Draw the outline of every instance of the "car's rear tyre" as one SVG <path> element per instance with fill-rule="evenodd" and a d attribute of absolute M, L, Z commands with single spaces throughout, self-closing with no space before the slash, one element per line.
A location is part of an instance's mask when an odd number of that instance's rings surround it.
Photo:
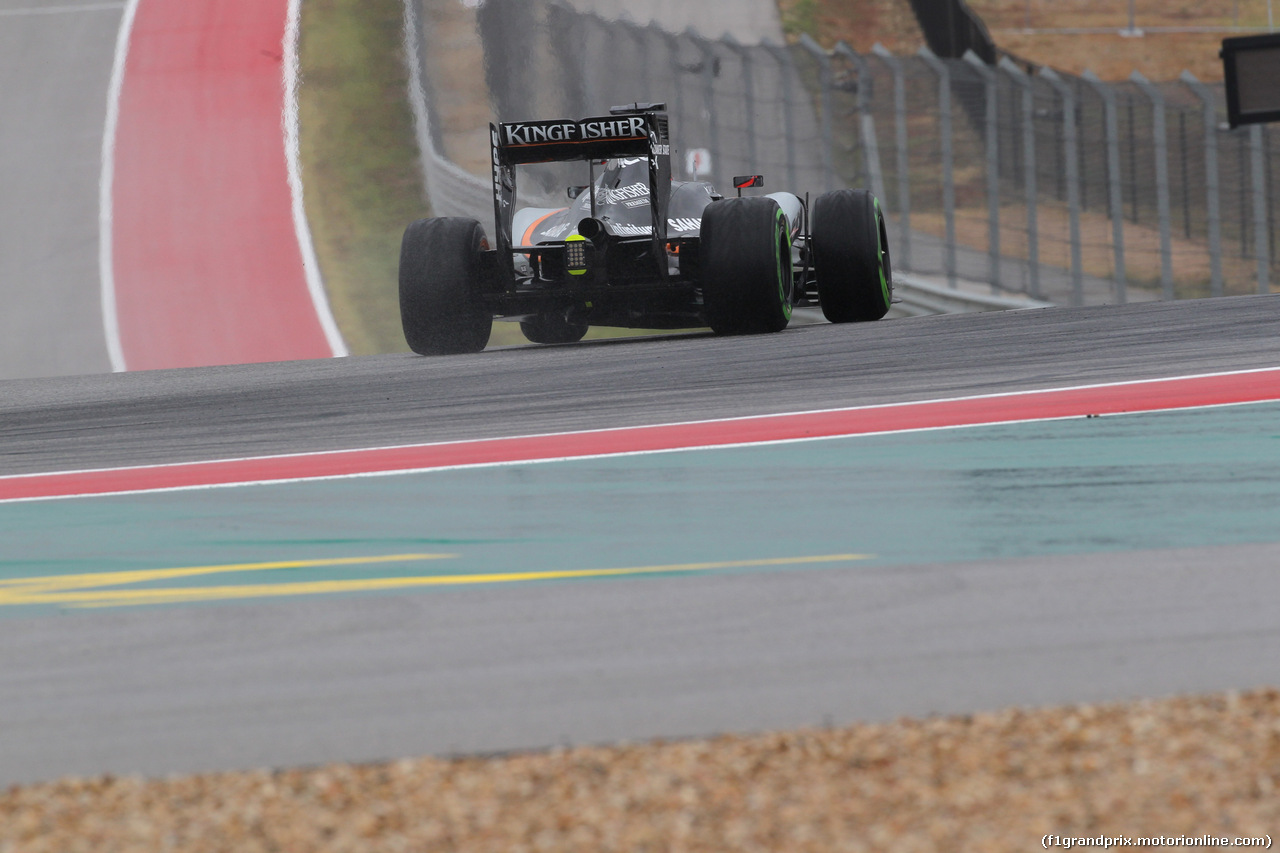
<path fill-rule="evenodd" d="M 700 254 L 705 320 L 717 334 L 776 332 L 786 328 L 791 315 L 793 284 L 790 236 L 786 218 L 776 201 L 767 197 L 725 199 L 713 202 L 704 209 L 701 224 Z"/>
<path fill-rule="evenodd" d="M 481 252 L 488 247 L 481 225 L 475 220 L 449 217 L 418 220 L 408 226 L 403 236 L 399 269 L 399 295 L 403 330 L 410 349 L 423 356 L 480 352 L 486 346 L 492 327 L 492 317 L 481 299 Z"/>
<path fill-rule="evenodd" d="M 587 323 L 573 322 L 560 313 L 548 313 L 526 318 L 520 321 L 521 331 L 530 342 L 542 344 L 561 344 L 579 342 L 585 335 L 589 327 Z"/>
<path fill-rule="evenodd" d="M 824 316 L 832 323 L 879 320 L 888 312 L 892 297 L 892 268 L 883 213 L 873 193 L 859 189 L 843 189 L 822 194 L 814 201 L 811 231 L 811 245 L 820 304 Z"/>

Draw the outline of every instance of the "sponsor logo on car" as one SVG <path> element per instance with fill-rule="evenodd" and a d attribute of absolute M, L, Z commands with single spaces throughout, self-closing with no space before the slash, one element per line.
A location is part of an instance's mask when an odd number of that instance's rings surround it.
<path fill-rule="evenodd" d="M 569 231 L 573 227 L 568 223 L 563 223 L 546 229 L 541 232 L 541 236 L 554 239 L 559 237 Z"/>
<path fill-rule="evenodd" d="M 590 119 L 579 122 L 558 121 L 544 122 L 504 123 L 502 127 L 503 146 L 515 146 L 587 141 L 609 139 L 646 138 L 645 119 L 642 115 L 609 119 Z"/>
<path fill-rule="evenodd" d="M 638 199 L 648 200 L 650 193 L 647 183 L 637 182 L 626 186 L 615 188 L 597 188 L 596 197 L 597 204 L 618 203 Z"/>
<path fill-rule="evenodd" d="M 633 225 L 611 222 L 608 227 L 616 236 L 649 236 L 652 232 L 652 226 Z"/>
<path fill-rule="evenodd" d="M 499 136 L 497 130 L 491 126 L 491 143 L 492 177 L 495 202 L 501 203 L 503 199 L 501 189 L 500 171 L 501 165 L 498 149 L 499 145 Z"/>
<path fill-rule="evenodd" d="M 652 227 L 647 225 L 633 225 L 610 222 L 608 226 L 611 232 L 618 236 L 649 236 L 652 232 Z M 700 230 L 701 218 L 669 218 L 667 222 L 669 231 L 695 231 Z"/>
<path fill-rule="evenodd" d="M 650 131 L 649 135 L 651 155 L 656 156 L 670 156 L 670 144 L 660 144 L 657 131 Z"/>

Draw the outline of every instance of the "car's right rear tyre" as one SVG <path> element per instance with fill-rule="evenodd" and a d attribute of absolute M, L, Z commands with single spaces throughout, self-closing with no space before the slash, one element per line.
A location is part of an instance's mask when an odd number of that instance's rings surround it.
<path fill-rule="evenodd" d="M 811 244 L 820 305 L 825 317 L 832 323 L 877 320 L 885 316 L 891 306 L 892 272 L 884 218 L 879 203 L 872 193 L 859 189 L 842 189 L 821 194 L 814 200 L 811 231 Z"/>
<path fill-rule="evenodd" d="M 786 328 L 791 315 L 793 284 L 790 234 L 786 217 L 775 200 L 769 197 L 726 198 L 711 203 L 703 211 L 700 234 L 700 258 L 705 320 L 715 333 L 720 334 L 775 332 Z"/>
<path fill-rule="evenodd" d="M 446 217 L 418 220 L 408 226 L 403 236 L 399 269 L 399 295 L 403 330 L 410 349 L 423 356 L 480 352 L 486 346 L 492 327 L 492 315 L 485 307 L 481 294 L 482 268 L 480 258 L 487 245 L 483 230 L 478 221 L 462 218 Z"/>

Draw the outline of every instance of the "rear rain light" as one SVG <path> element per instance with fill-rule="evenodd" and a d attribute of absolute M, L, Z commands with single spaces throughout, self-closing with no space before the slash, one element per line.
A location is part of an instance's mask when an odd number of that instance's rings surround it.
<path fill-rule="evenodd" d="M 587 243 L 586 238 L 580 235 L 570 235 L 565 242 L 565 254 L 567 271 L 571 275 L 584 275 L 587 270 Z"/>

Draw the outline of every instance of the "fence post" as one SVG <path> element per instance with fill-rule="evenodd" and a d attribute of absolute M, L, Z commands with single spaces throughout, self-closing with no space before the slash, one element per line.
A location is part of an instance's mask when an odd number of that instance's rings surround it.
<path fill-rule="evenodd" d="M 687 123 L 684 119 L 684 87 L 681 83 L 681 68 L 679 60 L 679 45 L 677 36 L 659 27 L 656 22 L 651 22 L 647 28 L 659 38 L 667 50 L 668 56 L 667 67 L 673 81 L 674 104 L 669 113 L 672 119 L 670 124 L 672 149 L 684 149 L 684 144 L 688 138 L 686 130 Z"/>
<path fill-rule="evenodd" d="M 784 117 L 783 121 L 786 140 L 788 187 L 797 187 L 795 130 L 793 121 L 792 104 L 790 93 L 790 73 L 792 66 L 791 57 L 786 48 L 771 44 L 766 41 L 765 44 L 779 66 L 783 112 Z"/>
<path fill-rule="evenodd" d="M 1202 101 L 1205 142 L 1205 158 L 1208 231 L 1211 271 L 1211 295 L 1221 297 L 1224 293 L 1222 262 L 1220 190 L 1217 143 L 1217 111 L 1214 90 L 1199 81 L 1191 72 L 1184 70 L 1179 79 Z"/>
<path fill-rule="evenodd" d="M 920 47 L 918 54 L 938 76 L 939 117 L 942 152 L 944 217 L 946 233 L 944 249 L 944 268 L 950 288 L 958 288 L 956 262 L 955 203 L 953 165 L 953 149 L 950 70 L 928 47 Z"/>
<path fill-rule="evenodd" d="M 619 22 L 623 30 L 636 45 L 641 56 L 641 82 L 640 91 L 647 101 L 652 98 L 651 91 L 652 87 L 650 73 L 649 49 L 644 29 L 628 21 Z"/>
<path fill-rule="evenodd" d="M 718 186 L 725 185 L 722 161 L 723 157 L 719 142 L 719 127 L 718 112 L 716 108 L 714 83 L 718 70 L 718 62 L 713 45 L 690 27 L 684 34 L 695 46 L 702 58 L 700 73 L 703 79 L 703 92 L 704 108 L 708 123 L 709 147 L 712 153 L 712 183 Z"/>
<path fill-rule="evenodd" d="M 859 115 L 859 132 L 869 184 L 874 195 L 883 202 L 887 199 L 880 159 L 874 117 L 871 107 L 871 89 L 872 77 L 868 60 L 856 52 L 845 41 L 839 41 L 834 49 L 844 55 L 857 65 L 858 73 L 857 107 Z"/>
<path fill-rule="evenodd" d="M 559 60 L 558 88 L 563 93 L 565 113 L 578 116 L 587 114 L 587 98 L 584 62 L 585 52 L 579 47 L 585 42 L 584 21 L 565 6 L 552 5 L 547 8 L 551 55 Z"/>
<path fill-rule="evenodd" d="M 1025 203 L 1027 211 L 1028 263 L 1030 294 L 1034 299 L 1040 299 L 1038 228 L 1038 199 L 1034 115 L 1034 94 L 1031 78 L 1006 56 L 1001 58 L 999 67 L 1006 72 L 1022 92 Z"/>
<path fill-rule="evenodd" d="M 908 140 L 906 114 L 905 77 L 900 60 L 878 42 L 872 48 L 873 53 L 888 66 L 893 76 L 894 86 L 895 135 L 898 200 L 900 227 L 900 267 L 905 270 L 912 269 L 910 211 L 911 207 Z"/>
<path fill-rule="evenodd" d="M 1108 181 L 1108 207 L 1112 228 L 1115 294 L 1118 304 L 1124 304 L 1127 300 L 1127 275 L 1125 267 L 1125 250 L 1123 224 L 1124 220 L 1122 175 L 1120 169 L 1120 156 L 1118 111 L 1114 89 L 1102 81 L 1090 70 L 1086 69 L 1082 76 L 1097 92 L 1104 102 L 1104 125 L 1106 138 Z"/>
<path fill-rule="evenodd" d="M 1255 252 L 1257 260 L 1258 294 L 1270 294 L 1269 272 L 1270 260 L 1268 217 L 1266 191 L 1266 171 L 1264 157 L 1263 131 L 1261 125 L 1255 124 L 1249 128 L 1249 145 L 1251 156 L 1253 211 L 1255 231 Z"/>
<path fill-rule="evenodd" d="M 1064 114 L 1065 172 L 1068 199 L 1071 252 L 1072 304 L 1078 306 L 1084 305 L 1082 248 L 1081 241 L 1078 148 L 1075 93 L 1069 85 L 1049 67 L 1041 68 L 1040 76 L 1051 84 L 1060 97 Z"/>
<path fill-rule="evenodd" d="M 1161 269 L 1162 295 L 1165 300 L 1175 299 L 1172 266 L 1170 197 L 1168 173 L 1166 110 L 1165 99 L 1157 87 L 1138 71 L 1133 71 L 1130 79 L 1140 87 L 1152 102 L 1153 110 L 1153 140 L 1154 144 L 1158 211 L 1161 248 Z"/>
<path fill-rule="evenodd" d="M 972 66 L 984 82 L 985 114 L 985 137 L 984 141 L 986 180 L 986 189 L 988 201 L 988 237 L 989 277 L 993 294 L 1001 289 L 1000 229 L 999 225 L 1000 205 L 998 95 L 996 72 L 991 68 L 972 50 L 967 50 L 963 58 Z"/>
<path fill-rule="evenodd" d="M 726 33 L 722 39 L 741 59 L 743 70 L 744 92 L 744 128 L 747 135 L 748 151 L 747 172 L 753 174 L 757 172 L 758 154 L 754 110 L 754 102 L 753 63 L 750 49 L 743 46 L 730 34 Z"/>
<path fill-rule="evenodd" d="M 821 131 L 824 180 L 824 189 L 829 190 L 834 188 L 832 101 L 831 92 L 833 84 L 833 76 L 830 55 L 806 33 L 802 33 L 798 42 L 818 61 L 820 72 L 819 84 L 820 88 Z"/>

